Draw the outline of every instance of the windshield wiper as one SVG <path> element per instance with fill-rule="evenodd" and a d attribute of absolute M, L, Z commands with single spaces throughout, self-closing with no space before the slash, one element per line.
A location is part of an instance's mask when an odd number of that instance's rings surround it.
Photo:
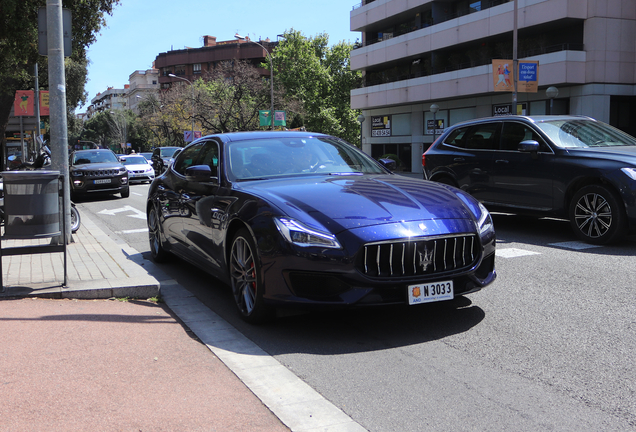
<path fill-rule="evenodd" d="M 330 172 L 329 175 L 345 176 L 350 175 L 364 175 L 364 173 L 360 172 Z"/>

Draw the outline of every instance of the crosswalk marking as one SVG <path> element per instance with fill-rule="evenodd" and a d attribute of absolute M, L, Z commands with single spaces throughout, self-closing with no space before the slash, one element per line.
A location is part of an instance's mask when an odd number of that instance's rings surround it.
<path fill-rule="evenodd" d="M 507 258 L 514 258 L 524 256 L 537 255 L 541 253 L 537 252 L 515 248 L 507 248 L 503 249 L 496 249 L 496 257 Z"/>

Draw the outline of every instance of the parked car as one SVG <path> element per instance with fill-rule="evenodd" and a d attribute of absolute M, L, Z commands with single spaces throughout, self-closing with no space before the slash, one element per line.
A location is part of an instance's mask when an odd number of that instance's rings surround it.
<path fill-rule="evenodd" d="M 160 147 L 154 149 L 151 158 L 152 164 L 156 175 L 162 174 L 170 164 L 170 160 L 173 155 L 176 151 L 181 149 L 181 147 Z"/>
<path fill-rule="evenodd" d="M 71 193 L 73 197 L 77 197 L 89 194 L 99 193 L 112 194 L 120 193 L 122 198 L 128 197 L 130 193 L 128 179 L 128 171 L 118 159 L 113 151 L 105 149 L 92 149 L 90 150 L 79 150 L 72 152 L 69 158 L 69 166 L 71 185 Z"/>
<path fill-rule="evenodd" d="M 495 235 L 489 211 L 468 194 L 460 190 L 435 183 L 393 174 L 383 165 L 339 138 L 303 132 L 238 132 L 204 137 L 187 146 L 164 175 L 156 178 L 149 189 L 147 212 L 151 255 L 158 263 L 175 254 L 231 285 L 236 305 L 242 318 L 253 323 L 270 319 L 277 307 L 348 307 L 387 304 L 417 304 L 447 300 L 480 290 L 495 279 Z"/>
<path fill-rule="evenodd" d="M 144 181 L 151 182 L 155 177 L 154 169 L 149 161 L 144 157 L 140 155 L 132 155 L 132 154 L 119 158 L 128 171 L 129 175 L 129 182 L 131 183 L 137 181 L 144 183 Z"/>
<path fill-rule="evenodd" d="M 508 116 L 482 119 L 460 123 L 449 128 L 424 154 L 422 160 L 425 178 L 455 186 L 471 194 L 492 211 L 569 219 L 574 232 L 581 240 L 594 244 L 604 244 L 620 239 L 623 235 L 636 229 L 636 139 L 606 124 L 588 117 L 572 116 Z"/>
<path fill-rule="evenodd" d="M 139 154 L 146 158 L 148 161 L 152 162 L 152 152 L 141 152 Z"/>

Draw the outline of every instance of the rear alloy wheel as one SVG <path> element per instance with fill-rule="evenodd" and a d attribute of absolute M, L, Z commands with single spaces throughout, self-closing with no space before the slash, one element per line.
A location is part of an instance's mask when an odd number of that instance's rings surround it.
<path fill-rule="evenodd" d="M 574 196 L 570 205 L 570 223 L 575 233 L 581 240 L 593 244 L 606 244 L 615 240 L 624 233 L 626 216 L 621 201 L 612 190 L 600 185 L 591 185 L 581 188 Z"/>
<path fill-rule="evenodd" d="M 242 319 L 249 323 L 256 324 L 265 322 L 271 320 L 274 316 L 274 310 L 263 303 L 263 285 L 260 275 L 260 266 L 254 242 L 249 232 L 245 229 L 241 229 L 233 239 L 229 259 L 229 271 L 231 279 L 231 283 L 234 299 Z"/>
<path fill-rule="evenodd" d="M 162 246 L 160 230 L 160 226 L 159 215 L 154 205 L 149 208 L 147 221 L 148 225 L 150 249 L 152 258 L 155 262 L 160 263 L 167 261 L 169 254 Z"/>

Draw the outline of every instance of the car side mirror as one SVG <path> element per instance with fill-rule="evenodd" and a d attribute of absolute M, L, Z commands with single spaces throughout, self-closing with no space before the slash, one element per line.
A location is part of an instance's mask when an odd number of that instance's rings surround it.
<path fill-rule="evenodd" d="M 538 152 L 539 148 L 539 144 L 537 141 L 533 140 L 526 140 L 519 143 L 518 150 L 522 152 L 534 153 Z"/>
<path fill-rule="evenodd" d="M 390 159 L 379 159 L 380 164 L 387 169 L 391 171 L 394 171 L 396 168 L 396 163 L 394 160 Z"/>
<path fill-rule="evenodd" d="M 212 171 L 208 165 L 197 165 L 186 168 L 186 181 L 199 182 L 208 182 L 217 178 L 212 178 Z"/>

